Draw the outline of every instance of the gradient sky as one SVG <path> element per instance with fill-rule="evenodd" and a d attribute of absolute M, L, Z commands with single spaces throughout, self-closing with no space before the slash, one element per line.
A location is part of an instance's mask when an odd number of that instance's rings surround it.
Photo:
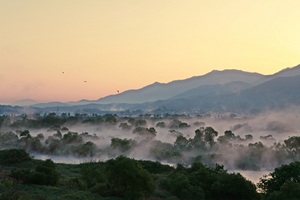
<path fill-rule="evenodd" d="M 163 83 L 205 74 L 214 69 L 237 69 L 265 74 L 271 74 L 288 67 L 292 67 L 300 63 L 300 0 L 161 0 L 18 0 L 0 0 L 0 103 L 13 102 L 20 99 L 33 99 L 39 101 L 74 101 L 82 99 L 95 99 L 129 89 L 137 89 L 157 81 Z"/>

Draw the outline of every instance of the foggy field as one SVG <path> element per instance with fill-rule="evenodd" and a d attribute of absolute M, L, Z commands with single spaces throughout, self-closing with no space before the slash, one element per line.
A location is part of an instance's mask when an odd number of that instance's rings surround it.
<path fill-rule="evenodd" d="M 49 158 L 61 163 L 78 163 L 94 161 L 104 161 L 122 155 L 141 160 L 148 160 L 157 161 L 173 165 L 180 164 L 189 165 L 195 161 L 200 161 L 209 166 L 213 166 L 217 163 L 230 170 L 272 170 L 276 167 L 298 159 L 300 146 L 297 142 L 299 141 L 300 123 L 299 124 L 300 112 L 299 108 L 292 108 L 288 110 L 273 112 L 265 112 L 255 116 L 239 116 L 232 114 L 213 114 L 202 116 L 170 115 L 161 116 L 145 115 L 133 117 L 120 117 L 116 115 L 91 116 L 83 115 L 68 116 L 64 114 L 49 113 L 45 115 L 1 116 L 1 149 L 10 148 L 23 148 L 36 158 L 44 159 Z"/>

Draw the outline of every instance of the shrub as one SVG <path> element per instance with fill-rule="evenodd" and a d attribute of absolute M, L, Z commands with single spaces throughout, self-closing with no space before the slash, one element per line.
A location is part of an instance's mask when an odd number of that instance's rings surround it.
<path fill-rule="evenodd" d="M 31 160 L 31 158 L 27 152 L 25 150 L 21 149 L 11 149 L 7 150 L 4 150 L 0 151 L 0 164 L 10 164 L 19 163 L 24 161 Z"/>

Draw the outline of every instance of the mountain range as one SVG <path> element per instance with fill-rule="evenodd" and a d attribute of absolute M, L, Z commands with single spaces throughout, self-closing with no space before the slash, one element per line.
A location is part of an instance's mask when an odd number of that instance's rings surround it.
<path fill-rule="evenodd" d="M 233 69 L 220 71 L 216 70 L 201 76 L 196 76 L 182 80 L 177 80 L 167 83 L 160 83 L 156 82 L 152 84 L 136 90 L 128 90 L 121 93 L 104 97 L 97 100 L 83 100 L 76 102 L 63 103 L 61 102 L 53 102 L 31 105 L 32 108 L 49 112 L 59 110 L 62 112 L 96 112 L 134 110 L 138 110 L 150 112 L 158 111 L 163 112 L 208 112 L 212 111 L 233 112 L 258 112 L 262 110 L 283 108 L 292 105 L 300 105 L 300 65 L 291 68 L 287 68 L 272 75 L 264 75 L 257 73 L 252 73 Z"/>

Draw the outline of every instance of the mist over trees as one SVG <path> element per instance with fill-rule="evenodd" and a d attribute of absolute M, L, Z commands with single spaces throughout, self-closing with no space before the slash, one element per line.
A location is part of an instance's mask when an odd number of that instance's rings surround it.
<path fill-rule="evenodd" d="M 53 112 L 42 116 L 37 114 L 30 116 L 24 115 L 11 117 L 7 116 L 1 116 L 0 144 L 2 149 L 18 148 L 23 149 L 35 156 L 42 156 L 80 159 L 91 160 L 105 160 L 122 155 L 138 159 L 145 159 L 158 161 L 175 165 L 179 163 L 189 165 L 197 160 L 208 166 L 213 166 L 217 163 L 223 165 L 228 169 L 255 170 L 265 169 L 270 170 L 299 159 L 300 143 L 300 137 L 296 135 L 290 135 L 293 127 L 288 127 L 282 122 L 277 122 L 273 119 L 265 122 L 266 126 L 261 128 L 264 134 L 256 135 L 254 127 L 250 125 L 251 119 L 249 121 L 236 119 L 232 116 L 226 117 L 223 124 L 215 124 L 209 121 L 212 117 L 199 116 L 171 115 L 160 116 L 144 115 L 133 117 L 122 117 L 110 114 L 89 116 L 77 114 L 73 116 L 65 113 L 58 115 Z M 284 136 L 282 130 L 287 130 L 289 135 Z M 216 131 L 222 128 L 224 132 Z M 218 117 L 218 121 L 223 120 Z"/>
<path fill-rule="evenodd" d="M 234 115 L 198 115 L 194 116 L 173 114 L 155 115 L 119 116 L 115 114 L 96 115 L 78 114 L 72 115 L 65 113 L 50 113 L 42 115 L 1 116 L 0 125 L 0 165 L 11 166 L 25 166 L 10 168 L 10 173 L 5 176 L 19 184 L 32 185 L 75 188 L 84 193 L 89 191 L 90 199 L 117 197 L 123 199 L 200 199 L 298 199 L 296 193 L 299 189 L 297 177 L 299 169 L 300 143 L 300 138 L 297 133 L 300 128 L 294 122 L 300 118 L 296 115 L 289 118 L 289 114 L 275 113 L 252 117 L 238 117 Z M 260 179 L 257 185 L 244 178 L 241 174 L 229 172 L 226 170 L 261 170 L 274 171 Z M 67 178 L 60 173 L 62 169 L 57 163 L 72 163 L 76 176 Z M 0 196 L 9 199 L 7 193 L 0 191 Z M 36 161 L 31 158 L 39 158 L 45 161 Z M 34 195 L 26 194 L 32 199 Z M 0 185 L 6 184 L 4 180 Z M 283 121 L 282 115 L 286 117 Z"/>

